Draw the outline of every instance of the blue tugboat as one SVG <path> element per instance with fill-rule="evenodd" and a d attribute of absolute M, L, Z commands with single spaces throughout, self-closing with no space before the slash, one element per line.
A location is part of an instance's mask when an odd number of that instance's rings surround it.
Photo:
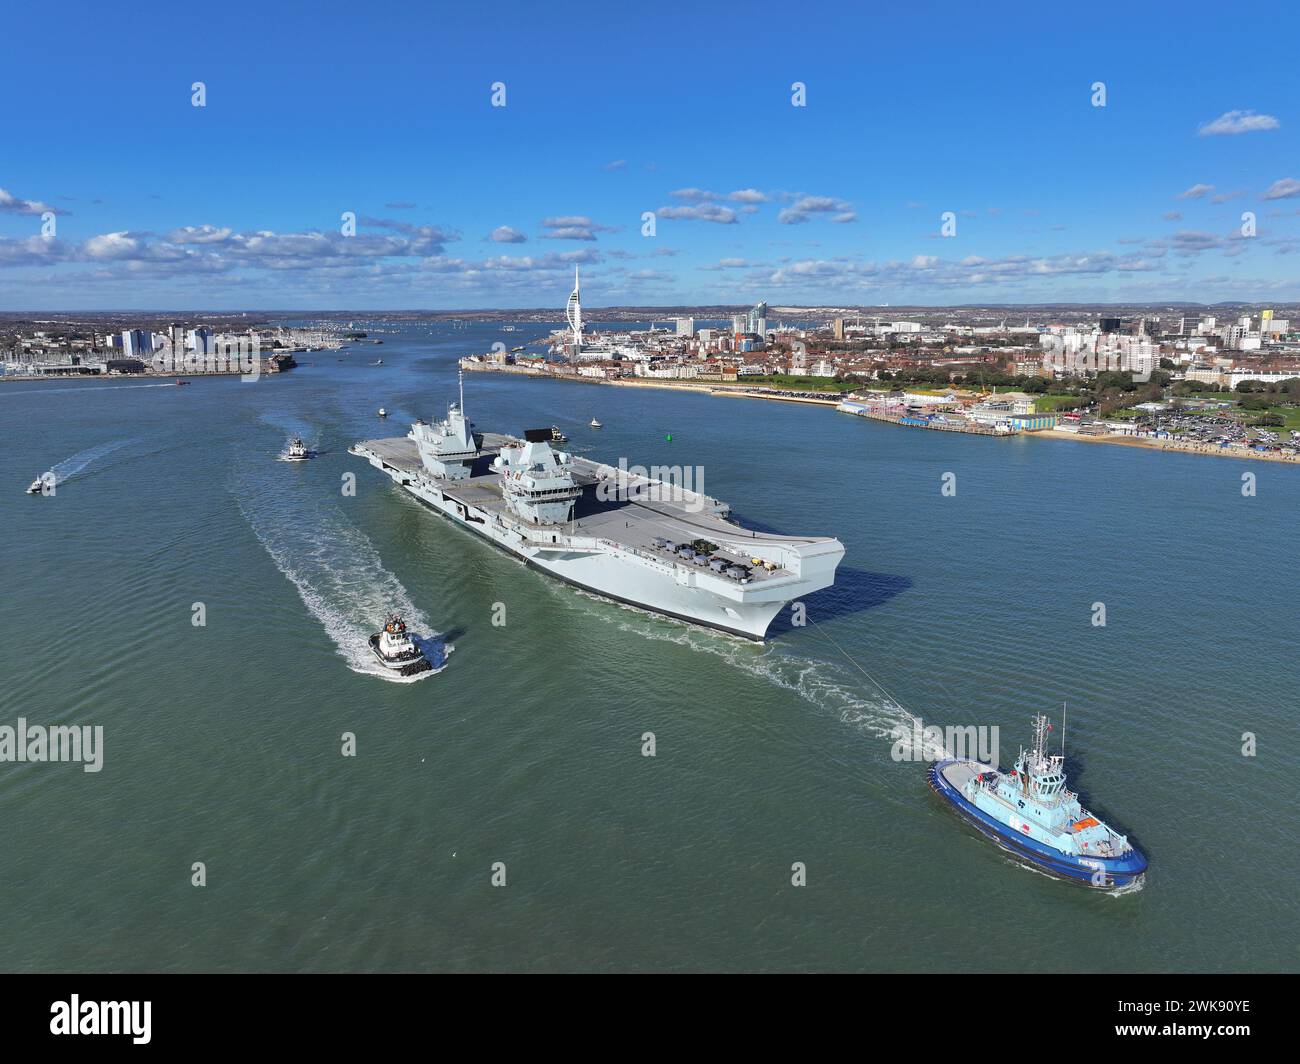
<path fill-rule="evenodd" d="M 927 777 L 932 788 L 983 834 L 1016 857 L 1055 877 L 1078 881 L 1102 890 L 1113 890 L 1136 882 L 1147 869 L 1147 860 L 1128 840 L 1082 807 L 1076 794 L 1066 790 L 1062 755 L 1047 755 L 1044 748 L 1050 725 L 1044 715 L 1034 717 L 1032 750 L 1021 749 L 1014 769 L 1003 774 L 975 761 L 950 759 L 931 763 Z"/>

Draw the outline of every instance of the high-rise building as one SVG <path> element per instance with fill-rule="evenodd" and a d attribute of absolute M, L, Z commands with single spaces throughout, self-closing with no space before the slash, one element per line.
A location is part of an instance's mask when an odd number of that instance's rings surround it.
<path fill-rule="evenodd" d="M 765 302 L 759 302 L 748 312 L 747 331 L 757 335 L 761 338 L 766 336 L 766 319 L 768 307 Z"/>
<path fill-rule="evenodd" d="M 185 349 L 201 355 L 211 353 L 212 336 L 209 330 L 205 328 L 198 328 L 187 331 L 185 341 Z"/>
<path fill-rule="evenodd" d="M 695 336 L 695 322 L 693 317 L 676 318 L 676 336 Z"/>
<path fill-rule="evenodd" d="M 152 333 L 147 329 L 124 330 L 121 335 L 123 353 L 128 357 L 142 357 L 151 355 L 154 349 Z"/>

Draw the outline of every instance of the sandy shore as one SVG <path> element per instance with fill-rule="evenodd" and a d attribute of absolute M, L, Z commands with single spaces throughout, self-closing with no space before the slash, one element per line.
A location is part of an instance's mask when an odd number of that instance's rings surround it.
<path fill-rule="evenodd" d="M 709 395 L 799 403 L 834 407 L 841 400 L 751 392 L 744 389 L 751 386 L 736 384 L 708 382 L 693 383 L 688 381 L 648 379 L 608 379 L 554 374 L 511 368 L 478 365 L 474 367 L 474 372 L 501 373 L 539 379 L 630 388 L 643 388 L 687 392 Z"/>
<path fill-rule="evenodd" d="M 1164 439 L 1137 438 L 1113 435 L 1093 436 L 1053 429 L 1026 433 L 1022 435 L 1080 442 L 1105 444 L 1200 455 L 1300 464 L 1300 459 L 1280 454 L 1267 453 L 1232 447 L 1222 448 L 1216 446 Z"/>

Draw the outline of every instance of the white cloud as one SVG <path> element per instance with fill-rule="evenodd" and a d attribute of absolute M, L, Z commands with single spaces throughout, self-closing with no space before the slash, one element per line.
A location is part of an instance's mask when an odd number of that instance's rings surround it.
<path fill-rule="evenodd" d="M 1180 193 L 1177 198 L 1184 199 L 1199 199 L 1204 197 L 1208 193 L 1214 190 L 1214 186 L 1210 184 L 1197 183 Z"/>
<path fill-rule="evenodd" d="M 509 226 L 500 226 L 493 230 L 489 237 L 493 242 L 502 243 L 521 243 L 526 242 L 527 238 L 525 234 Z"/>
<path fill-rule="evenodd" d="M 711 203 L 700 203 L 694 206 L 661 206 L 656 213 L 661 218 L 684 220 L 699 220 L 723 224 L 733 224 L 737 222 L 736 212 L 727 207 Z"/>
<path fill-rule="evenodd" d="M 1290 198 L 1300 195 L 1300 181 L 1292 178 L 1284 178 L 1274 182 L 1263 195 L 1263 199 L 1268 200 Z"/>
<path fill-rule="evenodd" d="M 802 224 L 810 221 L 813 216 L 820 214 L 837 214 L 842 220 L 844 215 L 852 213 L 852 205 L 845 201 L 827 196 L 802 196 L 795 199 L 793 203 L 779 212 L 778 221 L 783 224 Z"/>
<path fill-rule="evenodd" d="M 614 232 L 614 227 L 599 225 L 587 216 L 553 216 L 542 220 L 541 225 L 547 231 L 542 234 L 543 239 L 595 241 L 597 232 Z"/>
<path fill-rule="evenodd" d="M 172 230 L 168 235 L 168 242 L 182 244 L 212 244 L 225 242 L 232 236 L 233 230 L 228 227 L 216 227 L 205 224 L 200 226 L 186 226 Z"/>
<path fill-rule="evenodd" d="M 65 215 L 70 213 L 62 209 L 50 207 L 43 202 L 18 198 L 0 187 L 0 213 L 6 213 L 24 215 L 40 215 L 48 212 L 58 215 Z"/>
<path fill-rule="evenodd" d="M 1200 136 L 1224 135 L 1236 135 L 1249 132 L 1271 130 L 1279 127 L 1280 123 L 1274 116 L 1266 114 L 1258 114 L 1250 110 L 1232 110 L 1201 126 L 1198 131 Z"/>

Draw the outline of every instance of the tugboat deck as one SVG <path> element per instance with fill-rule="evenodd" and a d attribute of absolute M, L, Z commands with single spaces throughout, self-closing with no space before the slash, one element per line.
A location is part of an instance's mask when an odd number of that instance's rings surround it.
<path fill-rule="evenodd" d="M 972 778 L 986 771 L 990 771 L 989 767 L 976 762 L 964 761 L 956 761 L 942 769 L 942 775 L 946 781 L 960 792 Z"/>

